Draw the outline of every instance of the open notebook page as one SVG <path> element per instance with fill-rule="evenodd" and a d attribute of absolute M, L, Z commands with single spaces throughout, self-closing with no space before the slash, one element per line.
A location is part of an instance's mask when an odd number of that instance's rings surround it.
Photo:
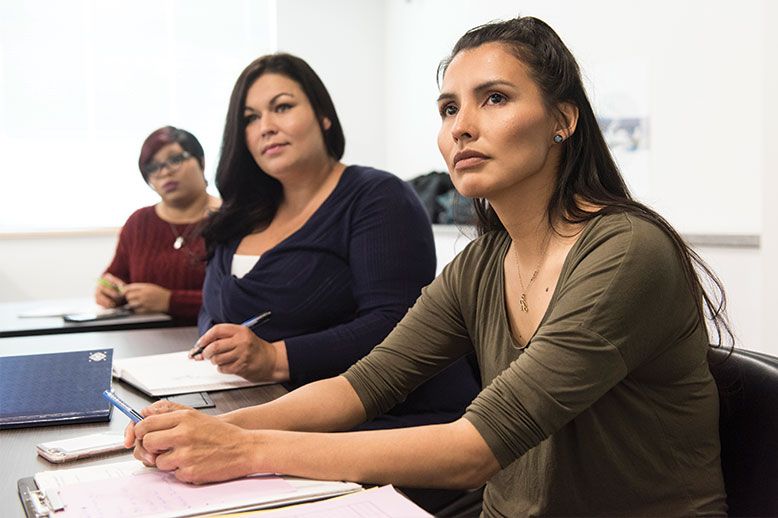
<path fill-rule="evenodd" d="M 196 361 L 189 358 L 186 351 L 174 353 L 144 356 L 114 360 L 113 367 L 113 375 L 126 381 L 151 396 L 162 396 L 204 391 L 223 390 L 261 385 L 236 375 L 219 373 L 216 366 L 208 361 Z"/>

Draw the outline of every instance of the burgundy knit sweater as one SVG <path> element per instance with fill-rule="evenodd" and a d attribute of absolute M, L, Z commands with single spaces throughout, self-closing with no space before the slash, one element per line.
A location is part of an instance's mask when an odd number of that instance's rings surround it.
<path fill-rule="evenodd" d="M 155 284 L 171 290 L 169 314 L 178 320 L 188 323 L 195 323 L 202 301 L 202 287 L 205 271 L 203 259 L 205 255 L 204 240 L 199 236 L 200 225 L 196 223 L 186 224 L 171 224 L 163 220 L 157 215 L 153 205 L 139 209 L 130 216 L 121 230 L 115 256 L 106 271 L 128 283 L 142 282 Z M 184 240 L 183 246 L 177 250 L 173 246 L 178 236 L 183 236 Z"/>

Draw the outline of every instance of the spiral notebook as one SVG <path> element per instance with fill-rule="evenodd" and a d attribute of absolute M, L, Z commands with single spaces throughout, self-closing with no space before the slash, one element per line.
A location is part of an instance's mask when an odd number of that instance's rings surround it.
<path fill-rule="evenodd" d="M 101 421 L 109 421 L 111 406 L 101 396 L 101 392 L 111 387 L 112 348 L 56 353 L 0 357 L 0 393 L 2 397 L 0 404 L 0 429 Z"/>

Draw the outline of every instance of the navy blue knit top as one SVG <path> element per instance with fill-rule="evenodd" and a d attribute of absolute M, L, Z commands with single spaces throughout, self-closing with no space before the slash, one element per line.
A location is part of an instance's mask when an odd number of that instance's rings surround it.
<path fill-rule="evenodd" d="M 334 191 L 299 230 L 262 255 L 254 267 L 242 279 L 231 275 L 232 260 L 240 239 L 217 247 L 207 267 L 203 291 L 203 304 L 198 321 L 201 334 L 218 322 L 238 323 L 267 310 L 272 311 L 272 319 L 254 331 L 266 341 L 285 340 L 290 370 L 290 388 L 340 374 L 384 339 L 419 296 L 421 289 L 433 279 L 435 270 L 435 247 L 428 217 L 411 187 L 390 173 L 360 166 L 348 166 Z M 383 428 L 447 422 L 458 419 L 481 388 L 470 358 L 463 358 L 420 387 L 387 415 L 377 418 L 361 428 Z"/>

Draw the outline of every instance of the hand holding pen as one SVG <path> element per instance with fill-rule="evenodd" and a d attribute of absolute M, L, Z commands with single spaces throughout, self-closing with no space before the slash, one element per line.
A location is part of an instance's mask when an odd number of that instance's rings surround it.
<path fill-rule="evenodd" d="M 102 394 L 102 397 L 132 420 L 132 422 L 137 423 L 143 419 L 141 413 L 131 407 L 130 405 L 120 398 L 113 392 L 109 390 L 105 390 Z"/>
<path fill-rule="evenodd" d="M 250 327 L 260 325 L 270 319 L 270 311 L 239 324 L 217 324 L 209 330 L 199 339 L 190 353 L 190 357 L 196 360 L 208 360 L 218 367 L 219 372 L 239 375 L 253 381 L 282 381 L 281 375 L 288 377 L 288 368 L 283 367 L 286 363 L 285 349 L 279 355 L 279 343 L 272 344 L 259 337 L 251 331 Z M 285 372 L 279 371 L 279 367 L 285 368 Z"/>

